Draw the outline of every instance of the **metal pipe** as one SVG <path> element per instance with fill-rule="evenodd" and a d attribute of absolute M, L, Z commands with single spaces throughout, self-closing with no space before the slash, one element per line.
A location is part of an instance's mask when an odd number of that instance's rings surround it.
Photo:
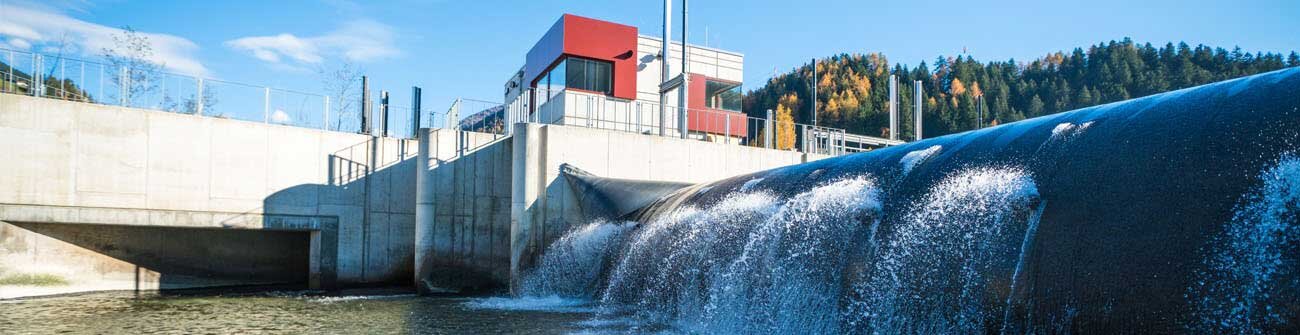
<path fill-rule="evenodd" d="M 40 55 L 36 55 L 36 53 L 31 53 L 31 75 L 28 76 L 31 78 L 31 96 L 43 96 L 40 92 L 45 85 L 44 81 L 40 81 L 40 74 L 45 66 L 40 66 Z"/>
<path fill-rule="evenodd" d="M 663 84 L 668 82 L 670 79 L 669 53 L 670 49 L 671 25 L 671 12 L 672 0 L 664 0 L 663 31 L 660 56 L 661 66 L 660 98 L 659 105 L 659 136 L 666 136 L 667 97 L 667 93 L 663 88 Z"/>
<path fill-rule="evenodd" d="M 264 87 L 264 123 L 269 123 L 270 119 L 270 88 L 268 87 Z"/>
<path fill-rule="evenodd" d="M 898 129 L 899 125 L 898 120 L 897 89 L 897 75 L 890 75 L 889 80 L 889 101 L 888 105 L 889 113 L 889 139 L 894 140 L 898 140 Z"/>
<path fill-rule="evenodd" d="M 420 128 L 421 118 L 422 89 L 416 86 L 412 86 L 412 112 L 411 116 L 412 120 L 412 135 L 414 137 Z"/>
<path fill-rule="evenodd" d="M 818 103 L 817 90 L 818 83 L 817 72 L 817 59 L 813 57 L 812 62 L 812 90 L 811 113 L 811 123 L 814 127 L 818 125 L 817 114 L 817 107 Z"/>
<path fill-rule="evenodd" d="M 322 129 L 329 130 L 330 114 L 330 97 L 326 94 L 323 98 L 323 122 Z"/>
<path fill-rule="evenodd" d="M 362 88 L 360 124 L 360 133 L 365 134 L 370 134 L 370 124 L 369 115 L 371 110 L 370 101 L 370 93 L 368 76 L 362 76 Z"/>
<path fill-rule="evenodd" d="M 774 127 L 773 126 L 773 112 L 771 109 L 767 109 L 766 114 L 765 125 L 764 147 L 770 149 L 773 147 L 773 138 L 776 136 Z"/>
<path fill-rule="evenodd" d="M 682 0 L 682 17 L 682 62 L 681 85 L 679 88 L 679 110 L 680 138 L 684 139 L 688 138 L 688 122 L 689 66 L 688 37 L 688 0 Z"/>
<path fill-rule="evenodd" d="M 379 123 L 379 129 L 378 136 L 383 137 L 388 137 L 389 135 L 388 129 L 389 119 L 389 92 L 385 90 L 381 90 L 381 97 L 379 115 L 378 119 Z"/>
<path fill-rule="evenodd" d="M 195 115 L 203 115 L 204 110 L 204 100 L 203 93 L 204 87 L 202 78 L 196 78 L 196 94 Z"/>
<path fill-rule="evenodd" d="M 914 90 L 915 112 L 914 118 L 915 126 L 914 130 L 915 136 L 915 140 L 919 141 L 923 139 L 923 124 L 922 120 L 923 92 L 922 82 L 919 79 L 914 82 Z"/>

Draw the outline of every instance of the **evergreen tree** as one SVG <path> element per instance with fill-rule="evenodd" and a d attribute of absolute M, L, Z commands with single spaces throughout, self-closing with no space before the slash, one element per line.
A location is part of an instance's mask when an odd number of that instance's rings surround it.
<path fill-rule="evenodd" d="M 819 62 L 817 83 L 812 82 L 812 67 L 807 65 L 769 80 L 765 86 L 749 92 L 744 99 L 744 110 L 761 119 L 767 110 L 782 111 L 777 115 L 791 124 L 788 140 L 791 148 L 795 142 L 793 123 L 810 123 L 811 85 L 818 85 L 819 125 L 840 128 L 852 133 L 888 137 L 888 82 L 890 74 L 898 76 L 902 139 L 913 135 L 910 109 L 913 80 L 919 80 L 924 90 L 923 131 L 930 137 L 974 129 L 983 110 L 984 126 L 1015 121 L 1064 111 L 1133 98 L 1300 65 L 1300 54 L 1255 53 L 1183 43 L 1167 43 L 1160 48 L 1146 42 L 1140 45 L 1127 38 L 1063 52 L 1055 52 L 1028 62 L 1012 60 L 981 63 L 970 56 L 937 58 L 931 63 L 924 62 L 913 68 L 891 63 L 880 53 L 835 55 Z"/>

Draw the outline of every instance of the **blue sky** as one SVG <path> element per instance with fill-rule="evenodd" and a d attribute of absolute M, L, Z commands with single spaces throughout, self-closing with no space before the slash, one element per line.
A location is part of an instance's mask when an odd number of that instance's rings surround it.
<path fill-rule="evenodd" d="M 411 84 L 424 87 L 426 108 L 443 108 L 457 96 L 500 101 L 504 80 L 522 65 L 526 51 L 563 12 L 635 25 L 643 35 L 660 35 L 661 1 L 323 1 L 152 1 L 0 0 L 0 48 L 43 50 L 64 35 L 87 58 L 94 58 L 109 40 L 113 28 L 127 25 L 151 35 L 159 57 L 172 70 L 226 80 L 321 93 L 320 80 L 313 69 L 328 68 L 348 59 L 373 78 L 375 87 L 393 91 L 393 100 L 406 106 Z M 1181 41 L 1255 51 L 1287 52 L 1300 49 L 1300 1 L 1111 1 L 713 1 L 691 2 L 691 43 L 708 45 L 746 54 L 745 85 L 748 90 L 759 87 L 775 72 L 784 72 L 813 58 L 839 53 L 884 52 L 892 62 L 912 65 L 966 50 L 978 60 L 1032 59 L 1048 53 L 1127 37 L 1156 44 Z"/>

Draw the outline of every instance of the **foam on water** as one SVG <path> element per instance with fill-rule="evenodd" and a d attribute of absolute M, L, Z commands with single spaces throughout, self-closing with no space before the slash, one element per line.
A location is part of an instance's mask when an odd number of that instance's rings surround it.
<path fill-rule="evenodd" d="M 1204 266 L 1188 295 L 1195 307 L 1195 317 L 1191 326 L 1193 331 L 1207 333 L 1264 333 L 1266 329 L 1277 329 L 1286 324 L 1288 316 L 1299 314 L 1295 302 L 1300 300 L 1300 283 L 1295 275 L 1298 260 L 1295 256 L 1300 245 L 1300 159 L 1293 154 L 1287 155 L 1259 175 L 1262 185 L 1252 194 L 1247 195 L 1238 206 L 1230 223 L 1222 235 L 1215 239 Z"/>
<path fill-rule="evenodd" d="M 573 229 L 551 244 L 543 254 L 540 262 L 533 272 L 526 274 L 520 288 L 521 296 L 546 297 L 552 296 L 590 300 L 595 295 L 601 272 L 619 242 L 625 233 L 635 226 L 634 222 L 609 223 L 604 221 L 596 221 Z"/>
<path fill-rule="evenodd" d="M 1077 124 L 1066 122 L 1059 124 L 1053 128 L 1051 138 L 1056 139 L 1068 139 L 1078 135 L 1093 125 L 1094 121 L 1088 121 Z"/>
<path fill-rule="evenodd" d="M 396 295 L 368 295 L 346 296 L 313 297 L 306 300 L 313 302 L 325 304 L 363 300 L 371 300 L 394 299 L 415 297 L 415 294 L 400 294 Z"/>
<path fill-rule="evenodd" d="M 592 313 L 595 309 L 590 300 L 574 298 L 566 298 L 557 296 L 535 297 L 523 296 L 525 297 L 495 297 L 471 299 L 463 304 L 467 307 L 477 309 L 488 309 L 518 311 L 539 311 L 569 313 Z"/>
<path fill-rule="evenodd" d="M 653 323 L 671 324 L 673 328 L 691 331 L 724 333 L 762 331 L 808 332 L 833 331 L 838 327 L 840 289 L 843 285 L 845 263 L 853 251 L 854 240 L 867 225 L 861 221 L 877 219 L 880 208 L 878 189 L 872 179 L 860 177 L 834 181 L 783 200 L 761 193 L 737 193 L 706 209 L 684 208 L 650 223 L 631 240 L 623 259 L 614 271 L 602 302 L 617 312 L 630 313 Z"/>
<path fill-rule="evenodd" d="M 983 302 L 997 297 L 990 296 L 990 287 L 996 283 L 984 274 L 1006 273 L 1013 276 L 1022 256 L 1020 250 L 1033 235 L 1033 214 L 1038 203 L 1038 189 L 1026 171 L 1014 167 L 981 168 L 962 171 L 939 182 L 899 220 L 874 257 L 876 261 L 865 278 L 855 285 L 855 295 L 847 322 L 851 328 L 883 333 L 985 333 L 988 320 L 1005 317 L 1001 310 L 987 310 Z M 954 292 L 950 294 L 933 294 L 933 292 Z"/>
<path fill-rule="evenodd" d="M 900 164 L 904 174 L 908 174 L 913 168 L 939 152 L 943 147 L 939 145 L 934 145 L 924 149 L 912 151 L 903 156 L 900 160 Z"/>

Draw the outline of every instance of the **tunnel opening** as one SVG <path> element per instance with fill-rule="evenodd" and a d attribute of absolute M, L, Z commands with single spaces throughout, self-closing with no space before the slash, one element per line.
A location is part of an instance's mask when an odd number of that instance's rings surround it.
<path fill-rule="evenodd" d="M 0 271 L 10 274 L 29 274 L 61 278 L 62 286 L 45 290 L 58 293 L 111 290 L 133 290 L 142 291 L 229 287 L 246 287 L 307 288 L 310 276 L 311 231 L 246 229 L 195 228 L 26 222 L 0 222 Z"/>

